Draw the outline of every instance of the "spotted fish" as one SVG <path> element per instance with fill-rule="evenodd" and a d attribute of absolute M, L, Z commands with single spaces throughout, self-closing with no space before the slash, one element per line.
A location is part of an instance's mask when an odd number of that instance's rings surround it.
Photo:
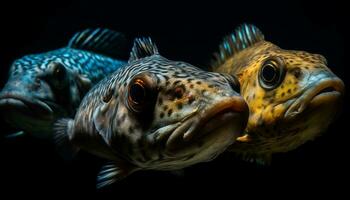
<path fill-rule="evenodd" d="M 248 107 L 243 98 L 238 94 L 239 84 L 234 76 L 204 71 L 187 63 L 168 60 L 160 55 L 154 43 L 149 38 L 135 39 L 129 62 L 127 65 L 101 81 L 85 96 L 78 110 L 74 119 L 63 119 L 58 121 L 55 127 L 56 139 L 61 149 L 70 148 L 74 154 L 78 149 L 82 149 L 113 162 L 103 167 L 98 177 L 98 187 L 105 186 L 122 178 L 137 170 L 177 170 L 199 162 L 210 161 L 226 149 L 242 132 L 246 125 L 248 117 Z"/>
<path fill-rule="evenodd" d="M 5 120 L 9 122 L 12 126 L 41 138 L 47 138 L 51 136 L 53 122 L 62 117 L 74 116 L 82 98 L 89 89 L 100 80 L 120 67 L 127 62 L 114 59 L 103 55 L 110 55 L 117 58 L 122 52 L 128 52 L 125 38 L 123 34 L 106 29 L 88 29 L 78 33 L 77 32 L 69 42 L 68 46 L 60 49 L 39 54 L 28 55 L 15 61 L 10 68 L 9 79 L 0 94 L 0 110 Z"/>
<path fill-rule="evenodd" d="M 253 25 L 243 24 L 234 33 L 226 37 L 220 47 L 219 53 L 215 53 L 216 59 L 212 65 L 212 70 L 216 72 L 227 73 L 238 76 L 241 87 L 241 94 L 247 102 L 250 110 L 250 114 L 247 127 L 244 136 L 238 138 L 236 143 L 231 146 L 230 150 L 242 155 L 245 159 L 262 163 L 269 163 L 272 153 L 289 151 L 296 148 L 309 140 L 313 139 L 326 129 L 339 111 L 344 90 L 344 84 L 327 66 L 327 61 L 323 56 L 302 51 L 286 50 L 282 49 L 270 42 L 266 41 L 261 31 Z"/>

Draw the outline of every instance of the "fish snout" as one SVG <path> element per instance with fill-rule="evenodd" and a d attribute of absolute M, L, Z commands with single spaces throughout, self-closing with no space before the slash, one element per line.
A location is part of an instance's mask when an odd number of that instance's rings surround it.
<path fill-rule="evenodd" d="M 0 94 L 0 110 L 2 115 L 6 115 L 6 112 L 16 112 L 21 113 L 25 115 L 29 115 L 33 117 L 36 116 L 42 116 L 51 117 L 51 116 L 53 112 L 52 108 L 46 103 L 36 98 L 29 96 L 24 93 L 20 92 L 13 92 L 9 90 L 3 90 Z"/>
<path fill-rule="evenodd" d="M 318 108 L 321 106 L 329 106 L 334 105 L 334 110 L 341 104 L 341 100 L 344 94 L 345 90 L 345 86 L 342 80 L 335 76 L 329 76 L 316 81 L 308 87 L 302 95 L 296 99 L 296 101 L 286 110 L 285 115 L 286 118 L 289 119 L 293 118 L 301 113 L 308 108 Z"/>
<path fill-rule="evenodd" d="M 198 114 L 191 117 L 182 123 L 169 138 L 166 145 L 168 152 L 174 155 L 181 152 L 186 151 L 186 148 L 190 148 L 194 144 L 198 143 L 198 141 L 203 141 L 209 143 L 221 138 L 229 138 L 222 143 L 222 146 L 232 142 L 243 133 L 243 131 L 247 124 L 249 112 L 248 106 L 243 97 L 237 95 L 229 97 L 225 97 L 201 110 Z"/>

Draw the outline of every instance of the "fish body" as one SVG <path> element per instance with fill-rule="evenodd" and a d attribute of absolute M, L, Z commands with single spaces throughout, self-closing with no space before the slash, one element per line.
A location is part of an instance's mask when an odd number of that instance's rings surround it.
<path fill-rule="evenodd" d="M 248 108 L 242 97 L 238 94 L 239 84 L 234 76 L 204 71 L 187 63 L 168 60 L 160 55 L 154 43 L 149 39 L 136 39 L 128 64 L 101 81 L 85 96 L 76 114 L 74 119 L 62 119 L 55 125 L 56 139 L 62 148 L 72 145 L 73 152 L 79 149 L 83 149 L 98 156 L 111 160 L 111 163 L 103 167 L 98 178 L 98 187 L 102 187 L 120 179 L 137 170 L 177 170 L 201 162 L 210 161 L 222 152 L 243 132 L 248 116 Z"/>
<path fill-rule="evenodd" d="M 339 112 L 344 90 L 344 84 L 327 66 L 327 61 L 322 55 L 309 53 L 304 51 L 285 50 L 270 42 L 266 41 L 261 31 L 253 25 L 243 24 L 234 33 L 226 37 L 220 47 L 220 51 L 216 54 L 216 59 L 212 65 L 212 71 L 237 75 L 241 86 L 241 94 L 248 103 L 250 114 L 247 127 L 244 136 L 238 138 L 236 142 L 230 147 L 230 151 L 236 152 L 248 160 L 266 163 L 270 161 L 271 154 L 279 152 L 286 152 L 296 148 L 324 132 Z"/>
<path fill-rule="evenodd" d="M 100 80 L 126 63 L 125 61 L 113 59 L 102 54 L 107 54 L 116 55 L 120 51 L 127 51 L 125 47 L 125 37 L 120 33 L 105 29 L 88 29 L 74 35 L 67 47 L 43 53 L 24 56 L 13 63 L 10 69 L 8 80 L 0 94 L 0 110 L 2 115 L 6 121 L 16 128 L 34 135 L 40 138 L 47 138 L 51 137 L 53 122 L 62 117 L 74 116 L 82 98 L 89 89 Z"/>

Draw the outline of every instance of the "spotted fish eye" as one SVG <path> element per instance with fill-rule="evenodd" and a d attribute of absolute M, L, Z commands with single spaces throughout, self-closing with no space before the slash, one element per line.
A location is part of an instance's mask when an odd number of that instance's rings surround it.
<path fill-rule="evenodd" d="M 261 87 L 267 90 L 271 90 L 274 89 L 279 86 L 282 81 L 283 81 L 285 74 L 285 66 L 283 60 L 277 57 L 273 57 L 275 58 L 270 58 L 264 62 L 260 69 L 259 74 L 259 83 Z"/>
<path fill-rule="evenodd" d="M 128 107 L 133 111 L 137 113 L 140 113 L 148 109 L 149 109 L 151 103 L 154 101 L 155 91 L 154 83 L 152 79 L 146 76 L 138 76 L 133 79 L 129 85 L 128 90 L 128 95 L 127 99 L 128 103 Z"/>

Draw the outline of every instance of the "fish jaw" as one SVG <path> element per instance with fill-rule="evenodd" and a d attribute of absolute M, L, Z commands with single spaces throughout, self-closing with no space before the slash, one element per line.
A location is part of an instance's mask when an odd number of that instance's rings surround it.
<path fill-rule="evenodd" d="M 52 123 L 55 119 L 54 109 L 52 106 L 56 104 L 52 103 L 49 104 L 42 100 L 34 98 L 29 98 L 23 95 L 7 92 L 2 92 L 0 95 L 0 111 L 3 118 L 8 122 L 18 128 L 27 132 L 32 133 L 40 133 L 38 138 L 42 138 L 41 133 L 44 133 L 51 132 L 50 128 Z"/>
<path fill-rule="evenodd" d="M 311 87 L 309 87 L 300 93 L 302 94 L 296 97 L 293 103 L 291 103 L 284 114 L 284 118 L 281 118 L 275 128 L 280 131 L 284 135 L 277 135 L 270 137 L 259 137 L 255 135 L 248 140 L 234 144 L 232 150 L 243 155 L 256 154 L 256 152 L 268 155 L 274 153 L 287 152 L 297 148 L 301 145 L 316 138 L 326 131 L 328 127 L 336 116 L 338 115 L 343 102 L 342 101 L 345 89 L 344 84 L 338 77 L 327 77 L 316 81 Z"/>
<path fill-rule="evenodd" d="M 329 106 L 336 102 L 340 102 L 340 100 L 344 94 L 345 87 L 343 82 L 337 77 L 330 78 L 325 78 L 318 81 L 314 84 L 307 88 L 305 92 L 303 92 L 301 96 L 297 97 L 295 101 L 289 106 L 284 115 L 286 120 L 291 120 L 301 114 L 308 109 L 322 109 L 321 106 Z M 334 108 L 338 107 L 336 103 Z"/>
<path fill-rule="evenodd" d="M 197 152 L 193 159 L 197 160 L 206 161 L 211 160 L 221 153 L 241 135 L 248 119 L 248 107 L 243 98 L 239 96 L 235 97 L 227 98 L 217 103 L 206 109 L 204 109 L 199 113 L 188 118 L 184 121 L 173 132 L 167 140 L 166 145 L 166 153 L 172 157 L 181 156 L 187 156 L 193 154 L 193 152 Z"/>

